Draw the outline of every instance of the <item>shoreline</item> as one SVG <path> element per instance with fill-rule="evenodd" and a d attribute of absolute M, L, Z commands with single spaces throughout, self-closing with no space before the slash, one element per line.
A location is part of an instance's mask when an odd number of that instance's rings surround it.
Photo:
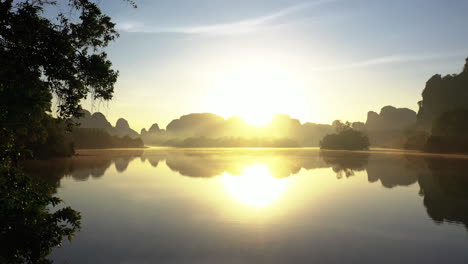
<path fill-rule="evenodd" d="M 238 147 L 223 148 L 213 147 L 188 148 L 172 147 L 166 147 L 146 146 L 142 148 L 116 148 L 94 149 L 76 149 L 76 153 L 71 158 L 81 156 L 90 156 L 91 152 L 99 152 L 106 151 L 110 152 L 127 151 L 147 151 L 145 150 L 154 151 L 162 150 L 179 151 L 213 151 L 213 152 L 221 150 L 232 152 L 241 151 L 277 151 L 281 152 L 286 151 L 312 151 L 325 152 L 348 153 L 386 154 L 389 155 L 407 155 L 438 158 L 461 159 L 468 159 L 468 154 L 458 153 L 430 153 L 414 150 L 395 149 L 373 148 L 366 150 L 324 150 L 317 147 L 282 148 L 260 148 Z M 60 157 L 64 159 L 68 157 Z"/>

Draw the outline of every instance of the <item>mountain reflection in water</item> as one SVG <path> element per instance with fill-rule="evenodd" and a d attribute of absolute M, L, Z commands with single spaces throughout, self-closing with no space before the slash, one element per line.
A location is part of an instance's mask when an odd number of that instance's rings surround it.
<path fill-rule="evenodd" d="M 444 223 L 462 225 L 465 233 L 468 224 L 468 160 L 463 158 L 453 158 L 441 156 L 404 153 L 322 151 L 311 149 L 199 149 L 195 150 L 181 149 L 147 149 L 145 150 L 107 150 L 81 151 L 80 155 L 72 158 L 47 161 L 31 161 L 26 164 L 27 170 L 36 177 L 46 179 L 60 190 L 63 180 L 71 178 L 76 181 L 100 180 L 106 177 L 107 171 L 115 171 L 115 175 L 124 174 L 135 168 L 134 174 L 142 173 L 151 177 L 152 171 L 167 168 L 174 174 L 201 180 L 192 184 L 204 184 L 206 180 L 216 180 L 220 182 L 219 188 L 214 190 L 212 186 L 205 192 L 212 191 L 211 198 L 215 202 L 223 192 L 232 199 L 256 210 L 260 210 L 264 207 L 276 212 L 281 209 L 274 206 L 283 199 L 292 199 L 294 203 L 307 203 L 306 198 L 286 198 L 293 196 L 288 194 L 302 185 L 299 181 L 295 182 L 295 177 L 324 177 L 343 184 L 354 179 L 365 179 L 373 185 L 378 184 L 387 190 L 412 191 L 408 195 L 416 197 L 411 201 L 400 201 L 397 192 L 379 199 L 395 199 L 391 200 L 360 201 L 360 205 L 367 206 L 368 215 L 363 217 L 381 219 L 372 213 L 380 201 L 382 207 L 388 203 L 388 221 L 391 225 L 391 218 L 404 217 L 406 203 L 411 204 L 416 198 L 420 197 L 415 206 L 423 206 L 431 220 L 438 225 Z M 342 214 L 347 212 L 336 213 L 332 210 L 336 204 L 326 199 L 337 199 L 344 194 L 336 193 L 315 204 L 319 213 Z M 309 196 L 317 195 L 326 187 L 318 186 L 302 187 Z M 371 191 L 361 184 L 353 196 L 358 202 L 362 193 Z M 299 238 L 300 234 L 291 229 L 288 236 Z M 239 255 L 248 258 L 249 253 L 236 251 Z M 294 209 L 281 207 L 282 214 Z M 128 178 L 130 183 L 136 184 L 137 179 Z M 277 262 L 267 258 L 259 262 Z M 121 183 L 120 188 L 129 188 L 126 183 Z M 353 208 L 345 208 L 351 211 L 346 214 L 352 214 Z M 334 188 L 331 184 L 329 193 L 333 192 Z M 158 188 L 164 188 L 164 184 L 160 183 Z M 455 260 L 460 260 L 459 256 L 453 256 Z M 83 191 L 86 192 L 86 186 L 82 185 Z M 390 258 L 388 262 L 399 260 Z M 142 182 L 141 188 L 148 183 Z M 183 218 L 182 210 L 178 215 Z M 151 196 L 159 193 L 150 192 Z M 140 193 L 141 197 L 149 194 Z M 85 212 L 82 218 L 88 217 Z M 306 263 L 308 259 L 300 259 Z M 190 203 L 200 203 L 198 200 Z M 178 239 L 193 239 L 192 237 Z M 158 211 L 151 214 L 157 215 Z M 407 186 L 413 186 L 407 190 Z"/>

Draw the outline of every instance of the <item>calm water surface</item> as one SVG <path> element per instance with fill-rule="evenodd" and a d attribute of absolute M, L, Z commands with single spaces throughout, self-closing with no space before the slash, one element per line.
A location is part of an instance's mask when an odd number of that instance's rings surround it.
<path fill-rule="evenodd" d="M 28 163 L 28 170 L 37 177 L 44 178 L 57 186 L 57 193 L 64 201 L 82 214 L 82 228 L 73 241 L 54 251 L 50 259 L 58 263 L 468 263 L 468 159 L 397 153 L 383 153 L 323 152 L 313 149 L 197 149 L 147 149 L 143 150 L 108 150 L 82 151 L 79 156 L 68 159 Z"/>

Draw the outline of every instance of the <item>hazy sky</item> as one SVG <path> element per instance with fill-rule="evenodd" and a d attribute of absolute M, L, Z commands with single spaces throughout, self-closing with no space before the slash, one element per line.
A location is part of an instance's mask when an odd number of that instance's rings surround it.
<path fill-rule="evenodd" d="M 319 0 L 303 1 L 269 0 L 140 0 L 137 9 L 132 9 L 122 1 L 101 1 L 101 6 L 117 23 L 121 37 L 108 48 L 109 57 L 120 72 L 120 77 L 116 85 L 114 100 L 104 105 L 95 104 L 92 110 L 104 112 L 113 124 L 119 116 L 126 118 L 134 129 L 148 128 L 154 121 L 164 128 L 171 120 L 184 114 L 196 112 L 212 112 L 223 116 L 240 115 L 253 121 L 263 121 L 275 113 L 286 113 L 305 122 L 329 123 L 336 119 L 355 121 L 365 121 L 368 110 L 378 111 L 385 105 L 410 108 L 417 111 L 417 102 L 427 79 L 436 73 L 446 74 L 459 72 L 468 56 L 468 15 L 468 1 L 464 0 Z"/>

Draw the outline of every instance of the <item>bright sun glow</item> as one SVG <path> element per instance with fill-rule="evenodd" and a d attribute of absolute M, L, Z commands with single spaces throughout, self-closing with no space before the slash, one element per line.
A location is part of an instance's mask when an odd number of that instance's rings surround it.
<path fill-rule="evenodd" d="M 271 176 L 268 168 L 262 164 L 258 164 L 245 168 L 243 174 L 238 176 L 233 176 L 225 173 L 221 178 L 221 180 L 229 194 L 235 199 L 247 205 L 258 207 L 264 207 L 272 204 L 284 193 L 290 180 L 289 178 L 278 179 Z"/>
<path fill-rule="evenodd" d="M 251 114 L 247 116 L 242 115 L 242 119 L 246 121 L 248 123 L 255 126 L 262 126 L 266 125 L 271 121 L 273 116 L 269 113 L 263 113 L 260 111 L 258 112 L 254 112 Z"/>
<path fill-rule="evenodd" d="M 268 124 L 276 113 L 294 114 L 297 118 L 299 114 L 304 112 L 299 106 L 298 102 L 302 99 L 301 89 L 302 85 L 298 84 L 297 79 L 286 68 L 275 65 L 263 63 L 247 63 L 233 68 L 221 74 L 213 90 L 209 93 L 208 100 L 206 104 L 209 105 L 212 112 L 222 115 L 226 118 L 235 115 L 239 116 L 247 122 L 253 125 L 260 126 Z"/>

